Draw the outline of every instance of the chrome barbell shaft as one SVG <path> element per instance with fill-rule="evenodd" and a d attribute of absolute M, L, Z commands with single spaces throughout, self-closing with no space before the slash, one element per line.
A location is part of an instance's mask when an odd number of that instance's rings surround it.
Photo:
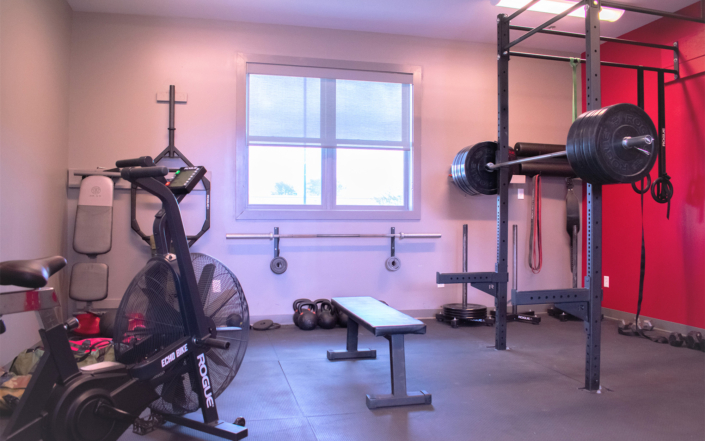
<path fill-rule="evenodd" d="M 434 239 L 441 238 L 441 234 L 435 233 L 418 233 L 374 234 L 277 234 L 269 233 L 261 234 L 239 233 L 230 233 L 226 235 L 226 239 L 267 239 L 272 240 L 276 238 L 299 238 L 303 239 L 308 238 L 389 238 L 394 237 L 400 239 Z"/>
<path fill-rule="evenodd" d="M 486 167 L 489 170 L 495 170 L 499 168 L 524 163 L 565 156 L 567 155 L 567 151 L 561 151 L 552 153 L 530 157 L 523 158 L 498 164 L 488 163 Z M 650 155 L 650 151 L 640 148 L 643 146 L 653 145 L 654 139 L 651 135 L 644 135 L 642 136 L 629 137 L 629 136 L 623 138 L 621 144 L 623 148 L 633 148 L 646 155 Z"/>
<path fill-rule="evenodd" d="M 491 170 L 495 170 L 501 167 L 511 166 L 517 164 L 528 162 L 539 161 L 544 159 L 548 159 L 558 157 L 566 156 L 568 152 L 564 151 L 559 151 L 561 152 L 556 152 L 542 155 L 524 158 L 497 164 L 491 163 L 487 163 L 487 169 Z"/>

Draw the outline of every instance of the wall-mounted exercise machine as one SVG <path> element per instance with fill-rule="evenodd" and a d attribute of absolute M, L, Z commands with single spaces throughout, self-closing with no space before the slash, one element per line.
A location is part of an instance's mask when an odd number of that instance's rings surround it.
<path fill-rule="evenodd" d="M 385 267 L 390 271 L 397 271 L 401 265 L 400 259 L 395 255 L 396 251 L 396 239 L 436 239 L 441 237 L 441 234 L 431 233 L 395 233 L 395 227 L 391 227 L 391 233 L 385 234 L 283 234 L 279 234 L 279 228 L 275 227 L 273 233 L 236 233 L 226 234 L 226 239 L 265 239 L 274 240 L 274 257 L 270 264 L 270 269 L 276 274 L 283 274 L 288 267 L 287 261 L 279 255 L 280 251 L 279 240 L 283 238 L 292 239 L 331 238 L 391 238 L 391 255 L 385 262 Z"/>
<path fill-rule="evenodd" d="M 167 147 L 154 158 L 154 165 L 158 164 L 162 159 L 167 158 L 179 159 L 189 167 L 195 167 L 174 145 L 175 131 L 174 122 L 175 116 L 176 94 L 174 85 L 170 85 L 168 102 L 169 106 L 169 143 Z M 205 205 L 205 219 L 201 229 L 196 235 L 191 235 L 187 236 L 189 246 L 191 246 L 210 229 L 210 181 L 203 174 L 200 179 L 206 192 Z M 152 237 L 142 231 L 136 217 L 137 186 L 134 183 L 131 188 L 131 227 L 146 243 L 151 244 Z M 175 173 L 178 169 L 170 169 L 170 173 Z"/>
<path fill-rule="evenodd" d="M 465 176 L 462 185 L 475 181 L 492 190 L 482 194 L 497 194 L 497 260 L 494 272 L 437 274 L 436 283 L 467 283 L 495 297 L 496 316 L 495 333 L 495 349 L 506 351 L 508 271 L 508 215 L 510 167 L 521 163 L 510 160 L 509 135 L 509 62 L 511 56 L 570 62 L 572 58 L 510 51 L 512 47 L 539 32 L 560 35 L 565 33 L 544 31 L 546 28 L 581 7 L 585 8 L 585 34 L 570 35 L 586 38 L 586 58 L 580 61 L 586 64 L 586 94 L 587 112 L 576 119 L 569 132 L 565 155 L 576 174 L 587 183 L 587 273 L 584 279 L 585 288 L 512 292 L 513 303 L 524 305 L 554 303 L 561 309 L 579 317 L 584 321 L 587 338 L 586 353 L 585 388 L 590 391 L 599 391 L 600 385 L 601 306 L 602 296 L 602 184 L 638 182 L 647 175 L 656 160 L 659 143 L 652 142 L 659 137 L 649 117 L 637 106 L 622 104 L 601 108 L 600 83 L 600 65 L 632 69 L 640 69 L 678 75 L 678 46 L 667 48 L 674 52 L 675 69 L 668 69 L 604 62 L 600 60 L 600 29 L 599 12 L 602 5 L 648 14 L 695 21 L 705 23 L 705 14 L 699 19 L 610 1 L 594 0 L 583 0 L 518 38 L 510 42 L 510 22 L 540 0 L 532 0 L 511 15 L 500 14 L 497 18 L 498 118 L 498 142 L 493 146 L 485 146 L 486 155 L 467 155 L 473 160 L 462 164 Z M 651 47 L 652 44 L 616 39 L 620 43 Z M 468 188 L 477 194 L 479 188 L 473 185 Z"/>

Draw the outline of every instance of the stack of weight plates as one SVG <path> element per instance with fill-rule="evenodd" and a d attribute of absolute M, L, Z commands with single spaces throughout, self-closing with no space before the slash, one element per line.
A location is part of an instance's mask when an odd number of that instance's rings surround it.
<path fill-rule="evenodd" d="M 460 320 L 483 319 L 487 317 L 487 307 L 482 305 L 474 304 L 467 304 L 465 308 L 461 303 L 452 303 L 450 304 L 446 304 L 442 306 L 442 314 L 446 320 L 450 320 L 454 318 Z"/>
<path fill-rule="evenodd" d="M 570 127 L 566 147 L 568 160 L 575 173 L 586 182 L 593 184 L 637 183 L 648 174 L 657 159 L 657 143 L 642 147 L 648 154 L 633 148 L 626 148 L 621 145 L 622 139 L 627 136 L 634 137 L 645 135 L 650 135 L 656 139 L 657 134 L 653 123 L 649 116 L 639 107 L 631 104 L 618 104 L 582 113 Z"/>
<path fill-rule="evenodd" d="M 491 171 L 486 169 L 486 164 L 496 162 L 497 142 L 482 142 L 462 149 L 455 157 L 451 169 L 451 176 L 455 184 L 464 192 L 470 195 L 492 195 L 497 194 L 498 171 Z M 509 161 L 516 158 L 515 152 L 511 149 L 509 151 Z"/>

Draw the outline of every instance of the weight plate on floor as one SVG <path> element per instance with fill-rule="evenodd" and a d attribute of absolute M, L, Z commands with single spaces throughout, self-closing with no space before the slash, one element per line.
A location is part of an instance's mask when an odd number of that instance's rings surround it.
<path fill-rule="evenodd" d="M 385 263 L 387 270 L 392 271 L 396 271 L 400 269 L 401 263 L 400 259 L 396 256 L 392 256 L 387 259 Z"/>
<path fill-rule="evenodd" d="M 272 259 L 270 263 L 270 268 L 273 273 L 278 274 L 282 274 L 286 271 L 288 267 L 288 263 L 287 262 L 283 257 L 279 256 Z"/>

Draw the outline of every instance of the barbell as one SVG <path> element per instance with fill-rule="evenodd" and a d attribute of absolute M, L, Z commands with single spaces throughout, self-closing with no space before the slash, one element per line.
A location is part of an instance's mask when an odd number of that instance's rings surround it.
<path fill-rule="evenodd" d="M 657 156 L 656 129 L 650 117 L 640 107 L 630 104 L 622 103 L 583 113 L 574 121 L 569 130 L 565 150 L 531 157 L 516 159 L 516 152 L 510 148 L 509 161 L 496 163 L 497 142 L 482 142 L 463 149 L 456 155 L 451 168 L 451 175 L 456 185 L 464 192 L 471 195 L 485 194 L 489 195 L 497 193 L 499 174 L 494 171 L 502 167 L 511 167 L 510 174 L 515 171 L 519 164 L 566 156 L 570 166 L 578 177 L 591 184 L 610 184 L 638 182 L 646 176 L 654 166 Z"/>

